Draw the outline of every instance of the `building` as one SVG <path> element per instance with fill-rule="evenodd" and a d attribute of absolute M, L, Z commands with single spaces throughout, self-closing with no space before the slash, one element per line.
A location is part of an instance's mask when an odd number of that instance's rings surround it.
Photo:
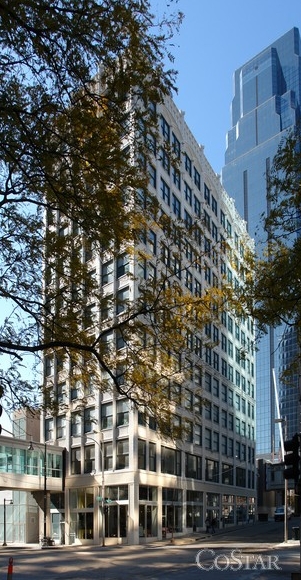
<path fill-rule="evenodd" d="M 267 200 L 267 180 L 274 156 L 280 143 L 290 129 L 294 128 L 300 119 L 301 80 L 300 37 L 298 28 L 293 28 L 253 58 L 236 70 L 234 76 L 234 96 L 232 102 L 232 126 L 227 135 L 227 146 L 225 156 L 225 164 L 222 171 L 222 183 L 228 193 L 235 199 L 236 207 L 247 223 L 248 231 L 255 240 L 260 250 L 263 231 L 260 224 L 261 215 L 269 211 Z M 268 336 L 263 338 L 258 346 L 256 369 L 257 397 L 257 453 L 273 455 L 277 450 L 279 439 L 278 432 L 275 433 L 275 396 L 273 376 L 273 368 L 278 376 L 278 345 L 281 340 L 282 329 L 271 329 Z"/>
<path fill-rule="evenodd" d="M 56 513 L 64 524 L 65 543 L 123 543 L 136 544 L 164 536 L 204 529 L 206 517 L 217 518 L 220 526 L 245 521 L 254 515 L 256 502 L 255 451 L 255 358 L 253 321 L 248 317 L 235 317 L 232 313 L 223 311 L 217 325 L 209 323 L 203 331 L 212 342 L 198 356 L 199 363 L 192 366 L 189 384 L 180 385 L 180 412 L 196 407 L 198 420 L 193 423 L 186 439 L 177 442 L 160 439 L 156 432 L 156 426 L 151 420 L 146 423 L 143 416 L 125 399 L 109 391 L 85 393 L 84 406 L 81 414 L 73 412 L 82 394 L 80 385 L 70 384 L 69 367 L 58 367 L 48 353 L 45 362 L 45 383 L 63 405 L 57 416 L 45 415 L 45 433 L 47 444 L 55 444 L 67 449 L 65 492 Z M 174 220 L 182 220 L 184 225 L 200 219 L 204 229 L 199 244 L 206 242 L 207 251 L 206 264 L 202 267 L 192 266 L 185 277 L 175 268 L 174 273 L 189 290 L 208 287 L 226 277 L 229 283 L 241 284 L 243 280 L 244 248 L 252 245 L 244 223 L 204 155 L 203 149 L 195 140 L 184 120 L 184 116 L 169 97 L 157 110 L 159 129 L 157 148 L 162 153 L 153 159 L 150 169 L 149 187 L 158 200 L 162 210 Z M 98 253 L 90 254 L 91 267 L 104 293 L 115 296 L 116 291 L 130 297 L 138 291 L 137 273 L 138 265 L 134 253 L 102 261 Z M 160 236 L 146 240 L 147 267 L 143 274 L 153 272 L 153 263 L 166 265 L 167 255 L 160 246 Z M 222 255 L 208 249 L 223 239 L 227 239 L 229 250 Z M 173 167 L 165 153 L 171 146 L 178 159 L 178 167 Z M 58 227 L 61 216 L 55 215 L 51 227 Z M 200 387 L 207 404 L 201 405 L 198 392 Z M 183 261 L 188 260 L 186 250 L 181 248 Z"/>

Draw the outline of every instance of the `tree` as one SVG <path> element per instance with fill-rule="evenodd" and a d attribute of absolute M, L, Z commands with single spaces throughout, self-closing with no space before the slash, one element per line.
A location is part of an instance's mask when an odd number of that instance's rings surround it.
<path fill-rule="evenodd" d="M 290 132 L 286 139 L 282 141 L 274 159 L 269 181 L 268 203 L 269 207 L 269 214 L 262 218 L 266 237 L 263 241 L 265 248 L 263 254 L 257 256 L 253 255 L 250 260 L 250 274 L 243 298 L 247 298 L 247 306 L 258 321 L 258 327 L 263 332 L 270 326 L 276 326 L 282 324 L 295 327 L 300 345 L 301 315 L 301 240 L 300 236 L 301 170 L 301 134 L 299 126 L 295 131 Z"/>
<path fill-rule="evenodd" d="M 1 140 L 0 246 L 1 250 L 0 295 L 9 310 L 0 328 L 0 352 L 11 357 L 11 367 L 1 374 L 1 386 L 7 397 L 12 392 L 13 403 L 29 405 L 37 388 L 32 381 L 23 381 L 18 369 L 27 353 L 54 359 L 58 369 L 67 365 L 71 383 L 103 389 L 114 388 L 155 419 L 161 431 L 170 434 L 173 428 L 170 390 L 177 391 L 177 385 L 185 380 L 191 366 L 189 341 L 192 334 L 218 318 L 227 300 L 229 308 L 233 299 L 231 288 L 214 286 L 201 295 L 192 295 L 175 280 L 175 269 L 167 263 L 159 268 L 156 276 L 146 281 L 133 271 L 139 292 L 133 301 L 125 295 L 104 295 L 91 266 L 94 255 L 101 256 L 103 262 L 118 258 L 123 268 L 134 258 L 142 265 L 148 257 L 144 245 L 139 243 L 152 228 L 169 247 L 172 261 L 177 260 L 178 273 L 185 268 L 179 260 L 179 247 L 193 242 L 197 225 L 192 223 L 190 233 L 181 221 L 176 225 L 160 211 L 156 198 L 149 193 L 148 163 L 154 152 L 151 145 L 159 127 L 155 108 L 174 87 L 174 71 L 165 71 L 164 60 L 170 32 L 182 17 L 177 15 L 156 26 L 147 0 L 58 0 L 51 2 L 13 1 L 0 3 L 2 60 L 0 64 Z M 44 391 L 44 405 L 55 410 L 57 403 L 47 381 Z M 203 261 L 204 251 L 195 251 L 189 261 L 194 263 Z M 111 347 L 112 336 L 121 349 Z M 176 164 L 174 151 L 167 152 Z"/>

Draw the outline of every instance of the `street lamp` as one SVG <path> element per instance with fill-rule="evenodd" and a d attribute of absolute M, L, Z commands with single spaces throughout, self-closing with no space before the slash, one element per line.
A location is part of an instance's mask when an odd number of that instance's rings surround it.
<path fill-rule="evenodd" d="M 4 537 L 3 546 L 7 546 L 6 537 L 6 504 L 13 505 L 13 501 L 12 499 L 8 500 L 7 501 L 4 497 Z"/>
<path fill-rule="evenodd" d="M 43 537 L 42 544 L 43 546 L 47 545 L 47 455 L 46 442 L 45 440 L 44 445 L 43 462 L 44 474 L 43 497 L 43 510 L 44 514 L 43 531 Z M 29 445 L 28 448 L 29 451 L 34 451 L 33 441 L 31 440 Z"/>
<path fill-rule="evenodd" d="M 285 477 L 284 482 L 284 542 L 287 543 L 288 539 L 288 532 L 287 511 L 287 507 L 288 485 L 288 481 Z M 281 424 L 280 430 L 281 449 L 282 457 L 282 461 L 284 461 L 284 448 L 283 439 L 282 426 L 284 426 L 284 437 L 286 440 L 287 436 L 287 421 L 286 417 L 284 418 L 275 419 L 275 423 L 277 423 Z"/>
<path fill-rule="evenodd" d="M 102 525 L 102 545 L 104 548 L 105 544 L 105 501 L 104 494 L 105 496 L 104 474 L 104 458 L 103 441 L 103 437 L 101 437 L 101 443 L 100 443 L 91 437 L 87 437 L 86 440 L 90 440 L 97 444 L 99 446 L 101 457 L 101 503 Z M 92 474 L 94 475 L 96 474 L 95 470 Z"/>

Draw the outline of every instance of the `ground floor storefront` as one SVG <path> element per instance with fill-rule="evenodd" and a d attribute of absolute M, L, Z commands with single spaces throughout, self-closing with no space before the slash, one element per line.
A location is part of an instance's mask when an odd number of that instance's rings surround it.
<path fill-rule="evenodd" d="M 145 543 L 153 540 L 206 530 L 206 522 L 214 520 L 217 528 L 247 523 L 255 520 L 255 497 L 251 494 L 226 494 L 214 491 L 190 489 L 175 487 L 136 484 L 132 483 L 119 485 L 79 487 L 66 490 L 64 497 L 64 505 L 62 509 L 56 509 L 52 503 L 49 534 L 58 539 L 58 543 L 75 544 L 100 544 L 104 545 Z"/>

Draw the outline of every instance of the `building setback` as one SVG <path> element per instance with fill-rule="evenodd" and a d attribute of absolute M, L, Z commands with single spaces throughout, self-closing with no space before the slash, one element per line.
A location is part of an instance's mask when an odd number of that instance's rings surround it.
<path fill-rule="evenodd" d="M 222 312 L 219 323 L 208 323 L 203 331 L 212 344 L 204 348 L 192 370 L 189 382 L 181 387 L 181 410 L 194 409 L 195 419 L 185 439 L 177 442 L 159 438 L 153 421 L 145 423 L 141 414 L 126 399 L 109 392 L 91 391 L 85 394 L 85 407 L 80 415 L 73 413 L 82 395 L 81 387 L 70 384 L 68 364 L 59 369 L 48 354 L 45 360 L 45 384 L 53 389 L 62 406 L 58 416 L 45 416 L 46 442 L 67 448 L 67 458 L 64 498 L 57 499 L 52 517 L 61 518 L 64 542 L 69 543 L 123 543 L 136 544 L 164 536 L 205 529 L 205 518 L 216 518 L 219 526 L 245 521 L 254 515 L 256 498 L 255 457 L 255 363 L 253 322 L 247 317 L 235 317 L 231 312 Z M 174 168 L 163 153 L 153 157 L 150 167 L 149 189 L 158 199 L 161 209 L 173 219 L 188 223 L 201 219 L 204 235 L 199 242 L 218 246 L 221 239 L 227 239 L 229 252 L 207 252 L 206 263 L 202 268 L 191 265 L 188 276 L 177 277 L 193 293 L 197 287 L 203 289 L 224 279 L 235 285 L 241 285 L 245 249 L 252 246 L 245 224 L 204 155 L 203 148 L 195 140 L 184 120 L 184 114 L 177 109 L 171 98 L 166 98 L 164 105 L 157 108 L 159 131 L 156 151 L 172 148 L 178 158 L 178 167 Z M 139 291 L 137 282 L 138 266 L 134 252 L 129 256 L 109 257 L 104 262 L 98 254 L 91 255 L 91 266 L 104 294 L 113 295 L 122 292 L 131 299 Z M 145 241 L 148 258 L 144 276 L 149 275 L 167 259 L 157 238 Z M 199 388 L 207 404 L 200 405 Z M 183 263 L 187 257 L 182 249 Z"/>
<path fill-rule="evenodd" d="M 236 206 L 241 216 L 246 220 L 248 231 L 255 241 L 259 250 L 264 236 L 261 221 L 262 214 L 267 215 L 269 211 L 267 196 L 267 180 L 278 146 L 289 130 L 294 129 L 300 120 L 301 85 L 300 35 L 298 28 L 293 28 L 234 72 L 234 96 L 232 102 L 232 126 L 227 135 L 227 147 L 225 155 L 225 164 L 222 171 L 222 182 L 229 195 L 235 199 Z M 278 375 L 278 346 L 283 329 L 270 329 L 270 333 L 259 342 L 256 367 L 257 399 L 257 454 L 277 454 L 279 441 L 278 428 L 275 435 L 275 404 L 273 368 Z M 292 430 L 298 430 L 300 426 L 295 424 Z"/>

